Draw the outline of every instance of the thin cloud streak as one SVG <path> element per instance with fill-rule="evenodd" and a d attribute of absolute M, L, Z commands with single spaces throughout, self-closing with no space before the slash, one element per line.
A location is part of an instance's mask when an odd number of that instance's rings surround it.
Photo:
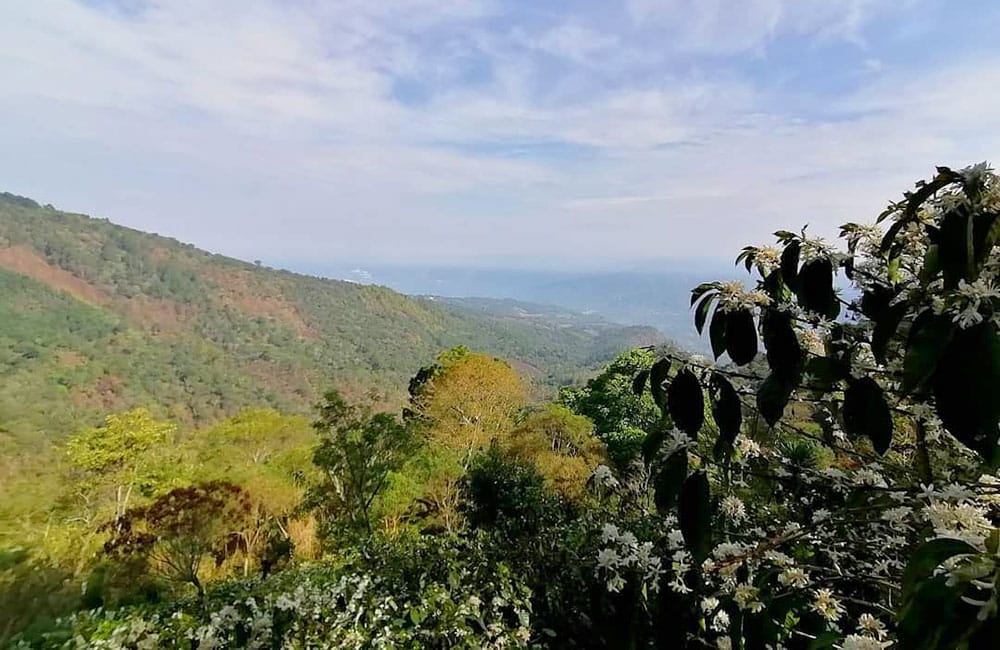
<path fill-rule="evenodd" d="M 966 165 L 993 156 L 1000 144 L 1000 46 L 988 42 L 950 54 L 944 46 L 934 66 L 907 67 L 909 48 L 925 47 L 927 12 L 949 10 L 939 3 L 871 1 L 629 2 L 625 10 L 587 1 L 565 16 L 531 3 L 400 0 L 389 2 L 175 2 L 140 4 L 125 12 L 103 2 L 38 0 L 0 7 L 0 112 L 0 137 L 10 155 L 0 158 L 0 187 L 177 237 L 244 258 L 315 260 L 323 256 L 379 261 L 438 261 L 476 256 L 563 259 L 566 265 L 695 254 L 718 258 L 779 228 L 807 224 L 829 236 L 840 221 L 867 219 L 936 164 Z M 987 5 L 969 21 L 997 18 Z"/>

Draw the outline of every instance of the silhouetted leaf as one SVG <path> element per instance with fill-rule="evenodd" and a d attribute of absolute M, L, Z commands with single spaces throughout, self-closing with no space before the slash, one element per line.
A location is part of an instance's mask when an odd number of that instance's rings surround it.
<path fill-rule="evenodd" d="M 968 236 L 970 214 L 968 206 L 960 205 L 943 216 L 938 227 L 927 226 L 928 239 L 937 247 L 937 262 L 944 280 L 945 288 L 952 289 L 958 286 L 959 281 L 963 279 L 970 280 L 974 279 L 970 262 L 975 252 L 969 249 L 970 242 Z"/>
<path fill-rule="evenodd" d="M 798 240 L 792 240 L 784 249 L 780 257 L 780 269 L 782 277 L 785 283 L 793 292 L 797 290 L 798 284 L 798 270 L 801 246 Z"/>
<path fill-rule="evenodd" d="M 762 334 L 769 366 L 773 372 L 786 377 L 792 377 L 801 371 L 804 355 L 791 323 L 791 315 L 768 308 L 762 315 Z"/>
<path fill-rule="evenodd" d="M 670 359 L 662 358 L 655 362 L 650 369 L 649 376 L 650 391 L 657 406 L 663 410 L 666 406 L 666 393 L 664 388 L 664 384 L 667 380 L 671 364 Z"/>
<path fill-rule="evenodd" d="M 944 354 L 957 327 L 949 315 L 935 315 L 930 309 L 921 313 L 915 320 L 908 336 L 907 348 L 903 364 L 903 377 L 902 388 L 904 392 L 914 391 L 931 378 L 941 358 Z"/>
<path fill-rule="evenodd" d="M 711 521 L 712 517 L 711 497 L 708 479 L 704 471 L 700 471 L 686 478 L 681 489 L 678 512 L 679 524 L 686 546 L 699 565 L 708 557 L 712 547 Z"/>
<path fill-rule="evenodd" d="M 832 319 L 839 313 L 839 306 L 833 286 L 834 275 L 832 263 L 828 258 L 816 258 L 803 265 L 799 274 L 799 285 L 797 293 L 800 302 L 805 309 Z"/>
<path fill-rule="evenodd" d="M 957 330 L 940 361 L 932 383 L 938 414 L 948 431 L 966 446 L 979 452 L 990 462 L 996 462 L 998 430 L 1000 418 L 1000 350 L 1000 343 L 995 326 L 987 321 L 968 329 Z"/>
<path fill-rule="evenodd" d="M 668 389 L 667 401 L 670 414 L 675 426 L 692 437 L 696 436 L 704 421 L 704 397 L 700 383 L 694 373 L 688 369 L 684 369 L 674 378 Z"/>
<path fill-rule="evenodd" d="M 645 390 L 645 389 L 650 372 L 648 369 L 644 369 L 637 374 L 633 380 L 632 387 L 633 393 L 637 396 L 641 396 Z"/>
<path fill-rule="evenodd" d="M 686 450 L 681 449 L 672 453 L 662 464 L 654 480 L 654 502 L 659 512 L 665 513 L 672 509 L 687 476 L 688 466 L 688 455 Z"/>
<path fill-rule="evenodd" d="M 696 329 L 700 336 L 703 331 L 705 322 L 713 304 L 715 296 L 713 295 L 707 297 L 699 303 L 698 303 L 695 314 L 695 323 Z"/>
<path fill-rule="evenodd" d="M 726 329 L 726 350 L 733 362 L 739 366 L 749 364 L 757 355 L 757 332 L 752 312 L 748 308 L 726 313 L 727 320 Z"/>
<path fill-rule="evenodd" d="M 713 373 L 710 383 L 710 394 L 712 401 L 712 412 L 713 418 L 719 431 L 719 435 L 713 452 L 716 460 L 721 461 L 730 456 L 734 442 L 741 429 L 742 421 L 742 405 L 738 394 L 730 382 L 722 375 L 718 373 Z"/>
<path fill-rule="evenodd" d="M 770 426 L 774 426 L 781 418 L 790 398 L 795 386 L 794 382 L 790 379 L 772 372 L 760 385 L 757 392 L 756 401 L 758 411 Z"/>
<path fill-rule="evenodd" d="M 875 450 L 880 454 L 885 454 L 891 444 L 893 429 L 892 417 L 882 389 L 876 381 L 869 377 L 858 379 L 851 379 L 844 396 L 843 413 L 845 433 L 853 437 L 867 436 L 871 439 Z"/>
<path fill-rule="evenodd" d="M 876 318 L 871 341 L 871 347 L 873 355 L 878 362 L 884 364 L 886 360 L 887 347 L 907 312 L 907 306 L 904 302 L 890 307 L 888 307 Z"/>
<path fill-rule="evenodd" d="M 647 433 L 641 444 L 641 452 L 644 462 L 648 465 L 655 458 L 661 447 L 666 435 L 666 429 L 660 426 Z"/>
<path fill-rule="evenodd" d="M 717 288 L 716 283 L 703 283 L 694 288 L 691 293 L 690 306 L 692 307 L 708 292 Z"/>
<path fill-rule="evenodd" d="M 709 331 L 711 346 L 715 359 L 717 359 L 725 352 L 726 346 L 726 330 L 728 321 L 727 314 L 717 309 L 714 314 L 710 324 Z"/>

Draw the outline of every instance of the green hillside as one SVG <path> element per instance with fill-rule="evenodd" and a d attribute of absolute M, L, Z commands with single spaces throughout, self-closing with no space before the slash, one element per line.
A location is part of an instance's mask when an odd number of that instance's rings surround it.
<path fill-rule="evenodd" d="M 0 448 L 22 448 L 62 435 L 106 412 L 143 404 L 175 420 L 196 424 L 216 419 L 249 405 L 269 405 L 289 412 L 305 412 L 325 387 L 336 386 L 350 395 L 376 388 L 398 398 L 409 376 L 442 349 L 461 344 L 509 358 L 540 381 L 554 385 L 628 347 L 660 340 L 649 328 L 623 327 L 588 317 L 576 321 L 524 313 L 522 317 L 467 305 L 407 297 L 387 289 L 273 270 L 196 249 L 178 241 L 118 226 L 108 221 L 60 211 L 11 194 L 0 194 Z"/>

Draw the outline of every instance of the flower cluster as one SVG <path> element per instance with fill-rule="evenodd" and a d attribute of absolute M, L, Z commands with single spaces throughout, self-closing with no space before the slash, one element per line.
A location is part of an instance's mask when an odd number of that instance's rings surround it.
<path fill-rule="evenodd" d="M 663 571 L 661 559 L 654 552 L 652 542 L 640 542 L 632 532 L 621 532 L 615 524 L 607 523 L 601 531 L 601 541 L 604 548 L 600 549 L 597 555 L 597 569 L 600 575 L 605 581 L 608 591 L 617 593 L 627 584 L 627 579 L 631 576 L 654 592 L 658 589 L 660 575 Z"/>

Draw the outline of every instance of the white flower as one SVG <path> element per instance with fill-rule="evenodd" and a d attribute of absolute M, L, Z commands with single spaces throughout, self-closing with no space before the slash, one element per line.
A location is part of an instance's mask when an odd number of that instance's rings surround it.
<path fill-rule="evenodd" d="M 606 544 L 608 543 L 617 541 L 620 535 L 618 527 L 611 523 L 607 523 L 602 527 L 601 538 L 602 542 Z"/>
<path fill-rule="evenodd" d="M 739 522 L 746 518 L 746 513 L 745 506 L 742 500 L 733 495 L 728 495 L 722 501 L 720 507 L 721 511 L 728 517 L 735 522 Z"/>
<path fill-rule="evenodd" d="M 725 611 L 719 611 L 714 618 L 711 624 L 712 629 L 717 632 L 724 632 L 728 630 L 730 623 L 730 619 L 729 614 Z"/>
<path fill-rule="evenodd" d="M 848 635 L 841 646 L 841 650 L 881 650 L 892 644 L 885 642 L 881 642 L 873 638 L 857 635 Z"/>
<path fill-rule="evenodd" d="M 966 329 L 972 327 L 983 321 L 983 316 L 979 311 L 977 305 L 969 305 L 954 316 L 953 321 L 957 323 L 961 329 Z"/>
<path fill-rule="evenodd" d="M 803 569 L 796 567 L 790 567 L 778 575 L 778 580 L 782 585 L 797 588 L 805 588 L 809 583 L 809 577 Z"/>
<path fill-rule="evenodd" d="M 598 567 L 607 570 L 614 570 L 621 565 L 622 561 L 615 549 L 607 548 L 599 551 L 597 561 Z"/>
<path fill-rule="evenodd" d="M 732 650 L 732 643 L 730 637 L 719 637 L 716 641 L 716 646 L 718 650 Z"/>
<path fill-rule="evenodd" d="M 837 621 L 845 611 L 839 600 L 833 596 L 833 592 L 828 589 L 818 589 L 812 607 L 819 615 L 830 621 Z"/>
<path fill-rule="evenodd" d="M 812 516 L 812 523 L 818 523 L 824 521 L 830 518 L 832 512 L 827 509 L 823 508 L 819 508 L 815 510 Z"/>
<path fill-rule="evenodd" d="M 886 521 L 895 529 L 900 530 L 907 530 L 909 527 L 906 521 L 912 512 L 912 508 L 905 506 L 898 507 L 889 509 L 884 511 L 881 518 Z"/>
<path fill-rule="evenodd" d="M 874 638 L 881 639 L 886 635 L 886 626 L 879 620 L 867 612 L 859 616 L 858 625 L 859 629 L 866 635 Z"/>
<path fill-rule="evenodd" d="M 738 585 L 735 590 L 733 597 L 735 602 L 741 609 L 748 610 L 752 612 L 758 612 L 763 609 L 763 605 L 758 599 L 758 589 L 749 585 Z"/>

